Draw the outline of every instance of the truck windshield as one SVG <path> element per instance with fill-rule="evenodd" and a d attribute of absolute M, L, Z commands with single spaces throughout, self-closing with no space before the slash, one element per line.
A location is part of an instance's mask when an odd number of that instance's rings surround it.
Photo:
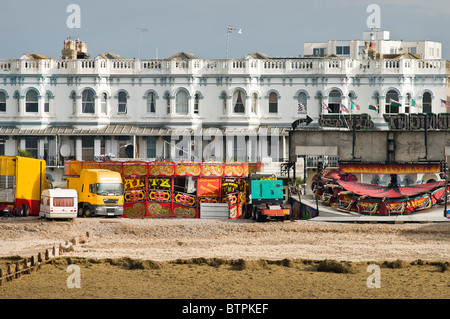
<path fill-rule="evenodd" d="M 98 183 L 100 184 L 96 184 L 97 194 L 100 195 L 123 195 L 123 191 L 122 184 L 120 183 Z"/>

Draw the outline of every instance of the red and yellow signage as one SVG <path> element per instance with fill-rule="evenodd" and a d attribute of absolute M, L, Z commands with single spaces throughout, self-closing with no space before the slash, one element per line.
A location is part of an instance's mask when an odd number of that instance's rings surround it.
<path fill-rule="evenodd" d="M 344 163 L 340 162 L 340 173 L 361 173 L 384 174 L 404 174 L 427 173 L 436 173 L 440 172 L 440 167 L 439 163 L 391 163 L 393 164 L 385 163 Z"/>
<path fill-rule="evenodd" d="M 78 176 L 83 168 L 100 168 L 112 170 L 121 173 L 124 186 L 124 217 L 198 217 L 200 203 L 214 203 L 227 202 L 230 206 L 230 218 L 238 218 L 242 216 L 242 206 L 247 201 L 246 182 L 247 174 L 261 171 L 262 163 L 247 163 L 233 162 L 229 163 L 215 162 L 207 162 L 131 161 L 124 162 L 118 161 L 107 161 L 103 162 L 91 161 L 66 161 L 64 172 L 65 176 Z M 179 191 L 184 186 L 183 178 L 191 178 L 196 184 L 196 190 L 194 194 Z"/>

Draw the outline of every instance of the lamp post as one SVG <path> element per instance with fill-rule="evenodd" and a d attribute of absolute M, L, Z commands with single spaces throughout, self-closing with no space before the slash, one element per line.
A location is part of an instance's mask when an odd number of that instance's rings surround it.
<path fill-rule="evenodd" d="M 140 30 L 139 41 L 138 49 L 137 58 L 138 60 L 140 57 L 140 51 L 141 45 L 142 33 L 148 31 L 148 29 L 146 28 L 135 28 L 139 30 Z"/>
<path fill-rule="evenodd" d="M 226 59 L 228 59 L 229 55 L 229 36 L 233 31 L 237 31 L 239 33 L 237 34 L 242 34 L 242 29 L 231 27 L 233 26 L 228 26 L 227 33 L 226 50 Z"/>

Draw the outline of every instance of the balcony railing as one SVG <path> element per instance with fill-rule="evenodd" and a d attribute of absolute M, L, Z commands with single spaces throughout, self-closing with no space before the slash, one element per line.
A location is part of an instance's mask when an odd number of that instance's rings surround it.
<path fill-rule="evenodd" d="M 200 59 L 186 60 L 173 59 L 135 60 L 123 59 L 53 60 L 0 60 L 0 74 L 122 74 L 136 75 L 155 74 L 267 74 L 368 74 L 423 74 L 446 75 L 446 60 L 414 60 L 410 59 L 376 60 L 330 59 L 308 59 L 265 59 L 257 60 L 251 59 L 205 60 Z"/>

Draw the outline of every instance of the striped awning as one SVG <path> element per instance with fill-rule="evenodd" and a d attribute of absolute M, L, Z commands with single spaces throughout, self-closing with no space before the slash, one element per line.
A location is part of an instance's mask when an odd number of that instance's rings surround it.
<path fill-rule="evenodd" d="M 176 128 L 124 125 L 109 125 L 102 127 L 77 128 L 70 126 L 54 126 L 42 128 L 21 128 L 9 126 L 0 126 L 0 136 L 85 136 L 129 136 L 133 135 L 138 136 L 169 136 L 172 134 L 182 135 L 187 134 L 198 134 L 198 132 L 189 128 Z M 230 134 L 243 135 L 247 134 L 268 135 L 275 134 L 288 136 L 288 128 L 277 128 L 261 126 L 256 128 L 241 127 L 215 128 L 202 128 L 201 133 L 209 135 L 220 134 L 226 135 Z"/>

